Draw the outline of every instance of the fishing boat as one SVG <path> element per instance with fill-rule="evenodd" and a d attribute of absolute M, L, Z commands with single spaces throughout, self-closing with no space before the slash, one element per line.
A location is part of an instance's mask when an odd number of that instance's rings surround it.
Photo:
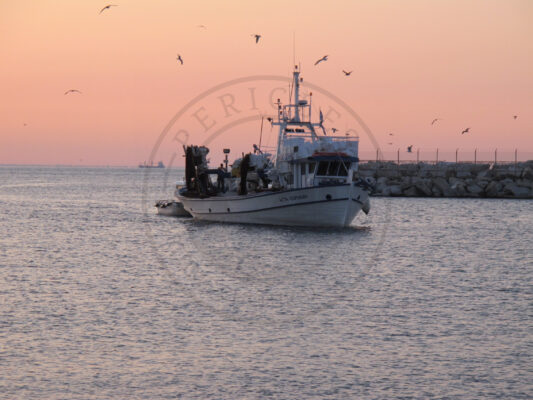
<path fill-rule="evenodd" d="M 253 151 L 233 163 L 230 171 L 227 166 L 227 154 L 230 150 L 226 148 L 226 167 L 210 169 L 206 157 L 210 150 L 204 146 L 184 146 L 186 165 L 185 186 L 177 192 L 177 198 L 195 219 L 221 222 L 316 227 L 345 227 L 350 225 L 360 210 L 367 213 L 370 209 L 369 194 L 371 188 L 367 182 L 358 176 L 358 151 L 359 139 L 355 136 L 329 136 L 324 128 L 322 112 L 318 122 L 311 122 L 312 107 L 311 100 L 300 100 L 299 95 L 301 81 L 299 69 L 296 65 L 293 74 L 293 101 L 285 106 L 277 99 L 277 117 L 268 119 L 271 124 L 279 128 L 276 155 L 272 155 L 262 151 L 259 146 L 253 145 Z"/>

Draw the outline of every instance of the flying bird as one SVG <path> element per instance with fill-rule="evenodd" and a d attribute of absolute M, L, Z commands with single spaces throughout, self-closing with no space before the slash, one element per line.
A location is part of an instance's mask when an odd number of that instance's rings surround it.
<path fill-rule="evenodd" d="M 413 145 L 411 145 L 407 147 L 407 151 L 408 153 L 412 153 L 412 149 Z"/>
<path fill-rule="evenodd" d="M 183 60 L 180 54 L 178 54 L 176 60 L 180 62 L 182 66 L 184 64 Z"/>
<path fill-rule="evenodd" d="M 333 127 L 332 130 L 333 134 L 334 133 L 338 131 L 338 129 Z"/>
<path fill-rule="evenodd" d="M 258 43 L 261 37 L 261 35 L 257 34 L 252 34 L 251 36 L 255 37 L 255 42 Z"/>
<path fill-rule="evenodd" d="M 109 4 L 107 5 L 100 10 L 99 14 L 100 14 L 107 9 L 109 9 L 114 6 L 118 6 L 119 5 Z"/>
<path fill-rule="evenodd" d="M 469 131 L 470 127 L 469 127 L 465 129 L 460 133 L 462 134 L 469 133 Z"/>
<path fill-rule="evenodd" d="M 518 115 L 515 115 L 512 117 L 516 120 L 518 117 Z"/>
<path fill-rule="evenodd" d="M 318 64 L 323 61 L 327 61 L 328 59 L 328 55 L 323 56 L 321 59 L 320 59 L 316 61 L 314 65 L 316 66 Z"/>
<path fill-rule="evenodd" d="M 388 145 L 393 145 L 393 143 L 391 142 L 389 142 Z"/>
<path fill-rule="evenodd" d="M 69 90 L 68 90 L 63 94 L 66 95 L 70 93 L 77 93 L 82 94 L 82 92 L 76 89 L 71 89 Z"/>
<path fill-rule="evenodd" d="M 347 76 L 350 76 L 353 71 L 353 70 L 348 72 L 344 70 L 341 71 Z"/>
<path fill-rule="evenodd" d="M 198 28 L 206 29 L 208 28 L 204 25 L 197 25 Z"/>
<path fill-rule="evenodd" d="M 389 136 L 394 136 L 394 134 L 393 133 L 389 133 Z"/>
<path fill-rule="evenodd" d="M 433 124 L 438 121 L 439 119 L 440 121 L 440 118 L 436 118 L 432 120 L 434 121 L 431 122 L 431 125 L 435 125 Z"/>

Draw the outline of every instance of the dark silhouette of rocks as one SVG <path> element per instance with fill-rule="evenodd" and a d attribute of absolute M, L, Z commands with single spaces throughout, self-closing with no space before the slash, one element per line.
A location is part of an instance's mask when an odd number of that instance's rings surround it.
<path fill-rule="evenodd" d="M 419 163 L 402 164 L 398 165 L 393 162 L 370 162 L 359 165 L 359 175 L 366 178 L 375 186 L 374 196 L 436 197 L 506 198 L 533 198 L 533 161 L 505 164 L 482 164 L 441 162 L 437 164 Z"/>

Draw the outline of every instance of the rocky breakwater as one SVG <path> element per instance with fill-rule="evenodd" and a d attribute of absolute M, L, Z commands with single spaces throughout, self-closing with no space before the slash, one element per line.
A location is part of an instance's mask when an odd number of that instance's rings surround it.
<path fill-rule="evenodd" d="M 359 175 L 366 178 L 375 188 L 373 195 L 378 196 L 436 197 L 459 197 L 514 198 L 533 199 L 533 160 L 514 164 L 494 164 L 450 163 L 443 162 L 435 164 L 421 163 L 402 164 L 398 165 L 392 162 L 370 162 L 359 165 Z"/>

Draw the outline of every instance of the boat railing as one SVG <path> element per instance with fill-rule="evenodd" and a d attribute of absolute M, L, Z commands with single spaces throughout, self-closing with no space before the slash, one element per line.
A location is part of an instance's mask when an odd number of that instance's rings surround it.
<path fill-rule="evenodd" d="M 327 135 L 329 136 L 320 136 L 320 138 L 324 140 L 325 139 L 334 142 L 357 142 L 359 141 L 359 137 L 357 136 L 331 136 Z"/>
<path fill-rule="evenodd" d="M 291 141 L 289 140 L 294 139 L 302 139 L 306 142 L 310 142 L 314 141 L 313 139 L 313 135 L 309 132 L 303 132 L 292 130 L 287 130 L 286 128 L 285 133 L 285 140 Z"/>
<path fill-rule="evenodd" d="M 307 140 L 305 141 L 313 141 L 313 134 L 310 132 L 303 129 L 295 128 L 286 128 L 284 133 L 285 139 L 298 138 L 302 138 Z M 332 142 L 359 142 L 359 136 L 340 136 L 322 135 L 317 136 L 320 140 Z"/>

